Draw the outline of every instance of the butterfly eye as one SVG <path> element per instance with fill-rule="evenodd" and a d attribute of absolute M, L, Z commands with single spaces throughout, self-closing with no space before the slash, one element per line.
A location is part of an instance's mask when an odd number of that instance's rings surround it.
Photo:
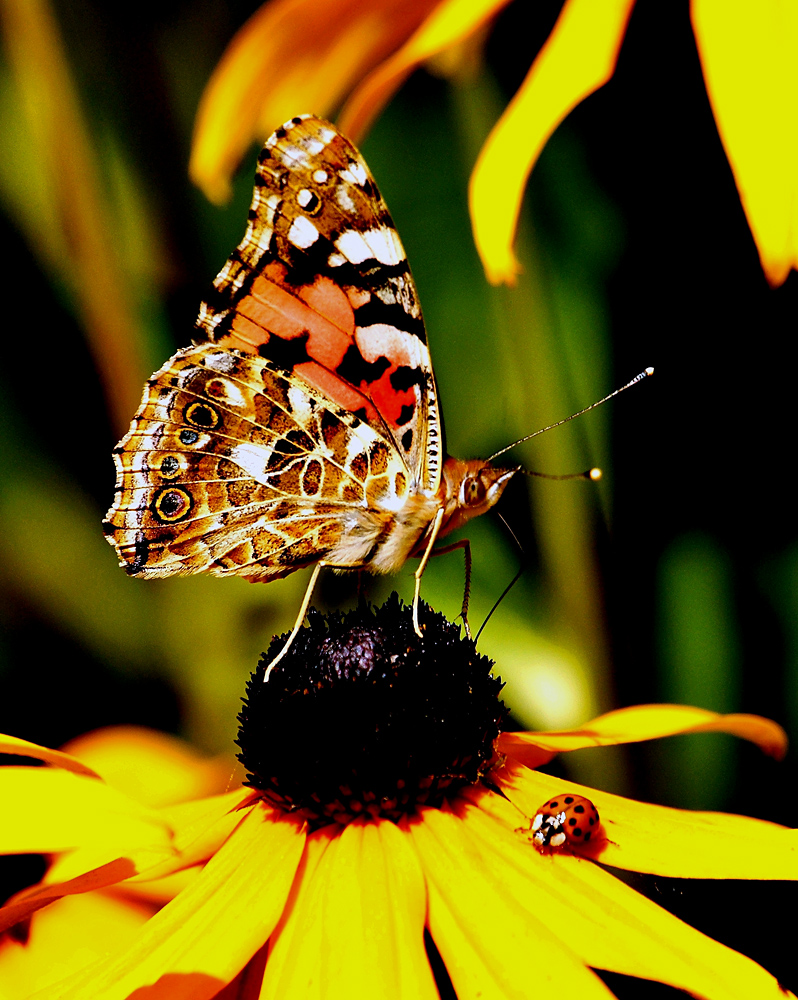
<path fill-rule="evenodd" d="M 485 500 L 486 494 L 485 486 L 481 479 L 477 477 L 468 477 L 463 480 L 462 489 L 462 503 L 468 506 L 476 505 L 481 503 Z"/>

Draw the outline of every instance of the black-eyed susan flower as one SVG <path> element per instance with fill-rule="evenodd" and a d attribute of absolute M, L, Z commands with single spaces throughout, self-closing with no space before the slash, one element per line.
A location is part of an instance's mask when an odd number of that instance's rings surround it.
<path fill-rule="evenodd" d="M 250 142 L 262 139 L 301 105 L 329 116 L 348 95 L 338 124 L 356 140 L 412 70 L 482 32 L 509 0 L 374 0 L 355 4 L 349 0 L 273 0 L 263 5 L 237 35 L 208 85 L 197 120 L 191 169 L 193 178 L 214 201 L 226 196 L 231 172 Z M 767 280 L 780 285 L 798 262 L 798 74 L 794 55 L 798 48 L 798 7 L 778 0 L 692 0 L 691 19 L 711 104 Z M 566 0 L 549 38 L 537 54 L 530 52 L 531 70 L 484 144 L 470 181 L 470 207 L 476 244 L 491 283 L 512 282 L 519 268 L 512 247 L 525 183 L 549 136 L 574 107 L 611 78 L 635 0 Z"/>
<path fill-rule="evenodd" d="M 74 759 L 13 740 L 1 749 L 42 758 L 52 767 L 10 769 L 4 796 L 10 819 L 0 832 L 6 851 L 72 849 L 84 858 L 65 878 L 25 891 L 0 911 L 6 928 L 54 898 L 131 885 L 202 864 L 201 872 L 137 932 L 128 946 L 35 995 L 49 1000 L 244 997 L 339 997 L 438 997 L 424 940 L 427 928 L 459 997 L 612 996 L 593 968 L 657 980 L 706 998 L 781 998 L 789 994 L 759 965 L 687 926 L 596 864 L 596 859 L 619 869 L 701 878 L 797 879 L 796 831 L 741 816 L 688 812 L 638 803 L 546 775 L 535 768 L 559 752 L 693 731 L 726 731 L 754 741 L 772 755 L 783 753 L 785 737 L 777 725 L 750 715 L 725 716 L 678 706 L 646 706 L 610 713 L 570 733 L 500 733 L 506 713 L 488 661 L 443 618 L 423 610 L 424 639 L 416 637 L 410 612 L 393 599 L 376 613 L 363 608 L 344 616 L 315 617 L 264 684 L 264 668 L 280 646 L 274 644 L 249 683 L 238 744 L 248 776 L 241 789 L 166 809 L 148 809 L 111 790 Z M 531 828 L 541 806 L 583 796 L 600 814 L 601 830 L 586 844 L 576 836 L 555 847 L 536 844 Z"/>

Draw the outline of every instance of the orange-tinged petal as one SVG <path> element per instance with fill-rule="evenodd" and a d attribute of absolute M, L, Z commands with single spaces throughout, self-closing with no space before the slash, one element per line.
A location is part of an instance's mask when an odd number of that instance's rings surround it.
<path fill-rule="evenodd" d="M 579 102 L 601 86 L 611 77 L 634 0 L 566 0 L 552 33 L 536 58 L 523 84 L 504 112 L 482 149 L 470 181 L 469 200 L 476 244 L 489 281 L 494 284 L 514 282 L 519 267 L 512 248 L 522 198 L 527 179 L 537 158 L 556 127 Z"/>
<path fill-rule="evenodd" d="M 373 70 L 351 94 L 338 119 L 339 128 L 354 139 L 359 140 L 381 109 L 414 69 L 446 48 L 459 44 L 474 33 L 507 4 L 510 0 L 445 0 L 437 4 L 427 19 L 400 49 Z"/>
<path fill-rule="evenodd" d="M 296 0 L 274 0 L 263 5 L 237 33 L 215 71 L 203 95 L 196 121 L 189 175 L 212 202 L 223 202 L 230 196 L 229 179 L 252 140 L 265 138 L 274 128 L 292 116 L 308 111 L 328 117 L 354 83 L 396 48 L 417 26 L 437 0 Z"/>
<path fill-rule="evenodd" d="M 745 213 L 757 246 L 763 270 L 771 285 L 779 285 L 786 279 L 791 268 L 798 268 L 798 39 L 798 5 L 782 0 L 691 0 L 691 16 L 706 85 L 718 130 L 732 169 Z"/>
<path fill-rule="evenodd" d="M 97 780 L 64 770 L 28 767 L 5 767 L 0 770 L 0 799 L 3 803 L 4 815 L 0 830 L 0 853 L 47 853 L 67 850 L 82 846 L 111 844 L 118 848 L 127 846 L 155 848 L 170 848 L 172 830 L 162 816 Z"/>
<path fill-rule="evenodd" d="M 202 756 L 188 743 L 164 733 L 138 726 L 118 726 L 105 728 L 83 735 L 67 744 L 64 749 L 92 768 L 109 784 L 139 801 L 155 808 L 183 801 L 198 799 L 220 792 L 229 786 L 234 764 L 229 758 L 210 758 Z"/>
<path fill-rule="evenodd" d="M 426 955 L 423 940 L 426 900 L 424 879 L 417 858 L 405 835 L 391 821 L 356 822 L 331 839 L 323 830 L 308 842 L 313 855 L 294 899 L 276 933 L 266 968 L 261 999 L 300 1000 L 364 997 L 385 998 L 389 1000 L 433 1000 L 438 996 Z"/>
<path fill-rule="evenodd" d="M 533 772 L 510 762 L 492 776 L 511 803 L 525 816 L 523 825 L 518 814 L 507 808 L 502 814 L 505 822 L 516 827 L 529 824 L 539 807 L 560 793 L 584 795 L 592 801 L 598 810 L 607 840 L 592 851 L 601 862 L 623 869 L 675 877 L 796 880 L 798 876 L 798 831 L 772 823 L 739 815 L 674 809 L 635 801 L 538 772 Z M 473 801 L 470 791 L 465 796 Z"/>
<path fill-rule="evenodd" d="M 497 750 L 533 768 L 540 763 L 539 750 L 556 753 L 590 747 L 612 745 L 654 739 L 676 734 L 696 732 L 726 732 L 755 743 L 766 753 L 779 759 L 786 753 L 787 738 L 782 728 L 772 721 L 759 716 L 743 714 L 721 714 L 690 706 L 662 704 L 634 706 L 609 712 L 587 723 L 578 729 L 548 732 L 502 733 L 497 740 Z"/>
<path fill-rule="evenodd" d="M 406 824 L 418 852 L 426 876 L 429 896 L 428 926 L 460 1000 L 504 1000 L 511 997 L 522 999 L 532 995 L 589 998 L 612 998 L 612 993 L 563 941 L 562 929 L 551 925 L 543 907 L 538 908 L 542 896 L 536 892 L 523 904 L 507 890 L 504 870 L 489 870 L 460 817 L 449 812 L 425 808 L 420 819 Z"/>
<path fill-rule="evenodd" d="M 147 986 L 147 1000 L 169 1000 L 184 996 L 197 1000 L 210 998 L 235 977 L 270 935 L 283 909 L 302 854 L 305 838 L 301 825 L 259 805 L 254 808 L 190 886 L 152 918 L 125 952 L 93 965 L 63 983 L 35 995 L 40 1000 L 125 1000 L 136 990 Z"/>
<path fill-rule="evenodd" d="M 66 897 L 40 913 L 32 923 L 28 940 L 23 944 L 6 935 L 0 942 L 0 996 L 5 1000 L 27 997 L 34 991 L 43 989 L 97 960 L 126 946 L 153 913 L 153 907 L 119 900 L 102 893 Z"/>
<path fill-rule="evenodd" d="M 589 966 L 639 977 L 657 980 L 710 1000 L 742 1000 L 784 996 L 778 981 L 750 959 L 701 934 L 591 862 L 566 853 L 540 854 L 531 844 L 515 835 L 506 820 L 513 814 L 496 795 L 483 795 L 479 806 L 463 805 L 459 811 L 476 866 L 501 886 L 501 891 L 534 920 L 540 918 Z"/>
<path fill-rule="evenodd" d="M 80 774 L 92 777 L 100 777 L 97 773 L 81 761 L 70 754 L 40 746 L 31 742 L 8 735 L 2 734 L 0 738 L 0 753 L 24 756 L 41 760 L 49 764 Z"/>
<path fill-rule="evenodd" d="M 111 862 L 71 880 L 52 885 L 41 885 L 24 890 L 13 897 L 0 909 L 0 933 L 27 918 L 33 913 L 66 896 L 91 892 L 111 886 L 134 874 L 136 870 L 134 862 L 127 858 L 119 858 Z"/>

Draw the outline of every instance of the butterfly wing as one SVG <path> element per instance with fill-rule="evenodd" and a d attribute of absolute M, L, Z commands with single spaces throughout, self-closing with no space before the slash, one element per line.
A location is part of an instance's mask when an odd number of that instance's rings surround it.
<path fill-rule="evenodd" d="M 115 450 L 117 496 L 104 525 L 125 569 L 133 575 L 156 576 L 205 571 L 267 581 L 320 559 L 339 566 L 366 565 L 381 572 L 400 566 L 435 514 L 441 478 L 441 439 L 436 392 L 416 290 L 392 220 L 358 151 L 330 124 L 306 115 L 286 123 L 267 142 L 260 156 L 246 235 L 216 279 L 211 297 L 201 307 L 196 329 L 204 342 L 178 352 L 148 383 L 131 429 Z"/>
<path fill-rule="evenodd" d="M 114 451 L 118 480 L 117 498 L 106 522 L 106 531 L 130 574 L 151 577 L 205 571 L 220 575 L 237 574 L 253 581 L 275 579 L 331 555 L 334 561 L 361 562 L 390 527 L 390 506 L 401 505 L 409 489 L 409 477 L 392 444 L 361 418 L 306 386 L 267 360 L 205 344 L 179 351 L 147 384 L 141 406 L 129 432 Z"/>
<path fill-rule="evenodd" d="M 434 495 L 441 482 L 442 445 L 437 396 L 417 293 L 399 237 L 367 166 L 357 149 L 329 123 L 307 115 L 292 119 L 270 137 L 259 156 L 254 194 L 245 237 L 216 279 L 212 296 L 201 307 L 197 325 L 202 337 L 226 347 L 261 355 L 299 376 L 321 394 L 357 414 L 393 441 L 419 489 Z"/>

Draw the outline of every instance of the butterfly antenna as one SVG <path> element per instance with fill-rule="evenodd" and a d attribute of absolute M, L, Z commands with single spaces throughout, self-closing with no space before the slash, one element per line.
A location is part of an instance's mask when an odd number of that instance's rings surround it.
<path fill-rule="evenodd" d="M 498 512 L 495 513 L 502 522 L 515 543 L 521 555 L 521 563 L 517 572 L 496 601 L 485 618 L 476 635 L 474 641 L 477 642 L 482 632 L 498 607 L 516 583 L 520 578 L 526 566 L 526 555 L 516 534 L 503 516 Z"/>
<path fill-rule="evenodd" d="M 597 401 L 569 416 L 521 438 L 493 454 L 487 461 L 491 462 L 499 456 L 520 444 L 570 421 L 601 405 L 654 373 L 653 367 L 648 367 L 629 382 Z M 558 479 L 579 478 L 598 479 L 601 475 L 600 470 L 591 469 L 584 473 L 561 476 L 555 476 L 538 473 L 528 473 L 545 478 Z"/>

